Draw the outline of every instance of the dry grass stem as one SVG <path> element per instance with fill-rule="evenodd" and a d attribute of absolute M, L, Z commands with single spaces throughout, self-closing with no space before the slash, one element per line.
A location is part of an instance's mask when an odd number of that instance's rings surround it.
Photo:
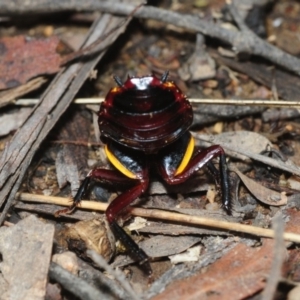
<path fill-rule="evenodd" d="M 296 101 L 274 100 L 256 100 L 234 99 L 210 99 L 188 98 L 191 103 L 196 105 L 201 104 L 225 105 L 251 106 L 279 107 L 292 108 L 300 108 L 300 101 Z M 74 99 L 73 103 L 78 104 L 99 104 L 104 101 L 104 98 L 78 98 Z M 15 104 L 24 106 L 35 105 L 40 99 L 20 99 L 16 100 Z"/>
<path fill-rule="evenodd" d="M 233 223 L 225 221 L 221 221 L 204 217 L 194 216 L 153 209 L 133 208 L 130 213 L 135 216 L 147 217 L 153 219 L 157 219 L 181 223 L 198 225 L 208 227 L 237 232 L 245 233 L 261 237 L 274 238 L 275 235 L 274 230 L 261 228 L 253 226 L 237 223 Z M 71 199 L 60 197 L 37 195 L 25 193 L 17 194 L 17 199 L 26 202 L 32 202 L 54 204 L 64 206 L 69 206 L 71 203 Z M 83 209 L 88 209 L 98 211 L 105 211 L 107 207 L 107 204 L 93 201 L 81 201 L 80 208 Z M 300 243 L 300 235 L 294 233 L 284 232 L 283 236 L 284 240 L 293 242 Z"/>

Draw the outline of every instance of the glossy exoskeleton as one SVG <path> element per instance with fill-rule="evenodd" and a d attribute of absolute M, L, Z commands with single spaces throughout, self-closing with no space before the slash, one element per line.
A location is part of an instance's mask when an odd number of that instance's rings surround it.
<path fill-rule="evenodd" d="M 229 189 L 226 160 L 224 150 L 218 144 L 203 150 L 195 149 L 193 137 L 188 130 L 192 122 L 193 114 L 191 105 L 175 83 L 167 80 L 168 75 L 167 71 L 160 79 L 155 76 L 129 77 L 123 84 L 118 77 L 114 77 L 118 86 L 110 90 L 100 108 L 99 115 L 99 122 L 101 138 L 105 145 L 105 152 L 110 163 L 114 166 L 113 170 L 98 168 L 91 170 L 81 185 L 75 197 L 71 210 L 78 205 L 87 189 L 91 179 L 94 179 L 119 185 L 126 185 L 130 186 L 127 191 L 120 195 L 110 203 L 106 211 L 106 216 L 115 237 L 121 241 L 128 251 L 131 257 L 143 265 L 147 274 L 151 275 L 152 271 L 146 254 L 117 223 L 117 218 L 130 204 L 147 190 L 149 182 L 149 169 L 154 167 L 163 179 L 170 185 L 178 184 L 184 182 L 205 165 L 209 168 L 222 192 L 222 206 L 230 214 L 230 206 Z M 219 171 L 211 161 L 214 157 L 219 157 Z"/>

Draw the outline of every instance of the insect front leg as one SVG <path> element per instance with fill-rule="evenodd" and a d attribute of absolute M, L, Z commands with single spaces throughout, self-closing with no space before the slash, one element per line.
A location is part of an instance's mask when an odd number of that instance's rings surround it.
<path fill-rule="evenodd" d="M 206 165 L 207 165 L 215 177 L 216 175 L 220 179 L 220 183 L 222 195 L 222 205 L 228 214 L 232 213 L 231 212 L 230 190 L 229 185 L 228 169 L 226 161 L 226 156 L 224 151 L 222 147 L 218 145 L 215 145 L 210 147 L 203 150 L 197 149 L 190 160 L 187 164 L 183 171 L 176 175 L 176 169 L 172 174 L 168 173 L 162 164 L 158 166 L 159 171 L 161 175 L 166 182 L 171 185 L 178 184 L 184 182 L 194 174 L 200 169 Z M 212 159 L 218 157 L 219 157 L 219 172 L 211 162 Z"/>
<path fill-rule="evenodd" d="M 106 211 L 106 216 L 111 229 L 117 239 L 121 241 L 132 258 L 142 264 L 144 269 L 148 276 L 152 275 L 152 270 L 149 262 L 149 258 L 147 255 L 133 240 L 124 230 L 123 228 L 118 225 L 117 220 L 118 216 L 135 200 L 143 193 L 144 193 L 148 186 L 148 177 L 146 176 L 142 179 L 132 179 L 125 176 L 117 170 L 110 170 L 97 168 L 90 171 L 80 186 L 74 198 L 73 204 L 66 210 L 60 211 L 59 214 L 72 212 L 80 203 L 80 202 L 87 191 L 90 181 L 94 179 L 98 181 L 124 186 L 133 185 L 133 186 L 113 200 L 109 205 Z"/>
<path fill-rule="evenodd" d="M 134 260 L 139 262 L 143 267 L 148 276 L 151 276 L 152 270 L 149 262 L 149 258 L 147 255 L 133 240 L 124 230 L 123 228 L 118 225 L 117 220 L 118 215 L 125 209 L 135 200 L 142 194 L 145 192 L 148 186 L 148 179 L 142 180 L 136 185 L 131 188 L 119 196 L 111 202 L 106 211 L 107 220 L 116 238 L 120 240 L 125 247 L 129 254 Z"/>
<path fill-rule="evenodd" d="M 132 179 L 128 178 L 124 176 L 119 172 L 115 170 L 111 170 L 99 168 L 96 168 L 91 170 L 81 184 L 75 195 L 73 199 L 73 203 L 67 208 L 62 210 L 59 210 L 56 214 L 57 216 L 63 214 L 69 214 L 73 212 L 76 207 L 80 205 L 80 203 L 84 196 L 86 194 L 89 187 L 90 182 L 94 179 L 99 181 L 106 182 L 112 184 L 127 185 L 132 184 Z"/>

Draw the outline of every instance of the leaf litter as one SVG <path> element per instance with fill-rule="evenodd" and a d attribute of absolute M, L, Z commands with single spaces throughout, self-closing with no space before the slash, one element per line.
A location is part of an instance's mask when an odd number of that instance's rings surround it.
<path fill-rule="evenodd" d="M 196 299 L 207 296 L 212 299 L 217 299 L 217 296 L 227 299 L 240 299 L 251 295 L 263 289 L 266 276 L 269 272 L 270 262 L 272 258 L 272 241 L 264 240 L 261 246 L 258 240 L 255 247 L 241 243 L 237 236 L 234 241 L 237 245 L 222 257 L 223 253 L 218 256 L 206 252 L 199 254 L 206 236 L 216 234 L 215 240 L 228 236 L 229 232 L 224 233 L 203 228 L 170 224 L 160 224 L 160 222 L 147 221 L 130 228 L 135 239 L 140 240 L 140 244 L 148 250 L 152 257 L 161 258 L 172 255 L 176 252 L 175 256 L 179 261 L 200 260 L 210 255 L 211 259 L 206 265 L 202 265 L 203 274 L 193 275 L 190 271 L 191 279 L 175 282 L 166 289 L 166 294 L 162 293 L 161 296 L 177 298 L 170 292 L 171 287 L 186 299 Z M 264 163 L 267 169 L 270 166 L 299 176 L 300 172 L 295 160 L 293 164 L 289 159 L 285 162 L 259 154 L 273 145 L 264 135 L 249 131 L 237 131 L 233 133 L 221 133 L 215 136 L 195 134 L 207 143 L 201 141 L 202 145 L 220 144 L 224 147 L 226 152 L 234 158 L 241 159 L 251 165 L 251 159 Z M 285 213 L 285 220 L 291 219 L 287 224 L 287 231 L 298 232 L 297 220 L 299 215 L 293 210 L 277 207 L 279 205 L 285 205 L 289 198 L 282 192 L 275 191 L 265 187 L 259 181 L 255 181 L 247 175 L 243 174 L 240 170 L 232 168 L 238 175 L 247 189 L 259 200 L 267 205 L 259 205 L 257 216 L 269 217 L 281 210 Z M 189 198 L 190 194 L 198 199 L 206 201 L 204 193 L 212 183 L 208 182 L 197 186 L 200 177 L 195 180 L 194 189 L 183 186 L 173 190 L 167 188 L 161 183 L 154 184 L 150 190 L 150 198 L 156 195 L 164 195 L 169 193 L 182 194 Z M 187 204 L 183 201 L 178 205 L 173 206 L 156 201 L 156 207 L 173 210 L 184 213 L 197 214 L 202 211 L 204 207 L 193 206 L 194 203 Z M 74 191 L 79 177 L 72 179 L 72 174 L 78 171 L 64 169 L 69 163 L 61 162 L 59 167 L 58 178 L 61 190 L 65 187 L 67 182 L 72 182 Z M 28 79 L 21 74 L 5 76 L 2 80 L 2 85 L 6 88 L 25 82 L 30 78 L 37 76 L 29 68 Z M 146 62 L 161 69 L 164 64 L 158 64 L 158 59 L 153 57 Z M 207 82 L 202 84 L 208 88 L 205 92 L 215 87 L 212 83 Z M 39 70 L 36 74 L 51 74 L 51 70 Z M 62 155 L 72 159 L 72 151 L 68 151 Z M 220 209 L 215 212 L 215 218 L 219 215 L 224 218 Z M 238 217 L 228 217 L 228 220 L 241 221 Z M 184 268 L 188 265 L 180 264 L 174 268 Z M 179 61 L 175 59 L 172 65 L 180 65 Z M 182 208 L 180 205 L 190 205 L 190 208 Z M 53 67 L 59 68 L 58 60 Z M 211 202 L 219 201 L 212 196 Z M 209 213 L 204 210 L 204 215 L 214 215 Z M 287 272 L 292 273 L 290 264 Z M 26 65 L 19 63 L 19 67 L 26 67 Z M 291 249 L 291 253 L 296 253 L 296 249 Z M 70 140 L 77 138 L 75 133 Z M 32 56 L 27 60 L 32 63 Z M 226 277 L 222 271 L 226 269 Z M 220 131 L 224 128 L 220 124 Z M 246 282 L 245 288 L 241 285 Z M 135 232 L 143 234 L 138 236 Z M 186 255 L 186 259 L 181 257 Z M 297 258 L 293 261 L 297 263 Z M 6 74 L 5 70 L 1 73 Z M 208 268 L 204 267 L 211 264 Z M 63 139 L 67 139 L 66 135 Z M 165 288 L 165 284 L 161 291 Z"/>
<path fill-rule="evenodd" d="M 213 264 L 204 272 L 179 281 L 176 281 L 168 286 L 164 292 L 157 296 L 152 298 L 154 300 L 171 299 L 175 300 L 184 299 L 190 300 L 195 299 L 208 299 L 212 300 L 217 299 L 242 299 L 254 294 L 263 288 L 265 284 L 266 277 L 271 265 L 273 257 L 272 252 L 274 241 L 270 240 L 264 240 L 262 246 L 256 248 L 250 247 L 244 244 L 240 243 Z M 225 274 L 219 270 L 227 270 Z"/>
<path fill-rule="evenodd" d="M 13 88 L 25 83 L 30 79 L 39 75 L 56 73 L 60 69 L 61 57 L 56 51 L 59 41 L 59 39 L 55 36 L 45 39 L 36 39 L 23 36 L 17 36 L 13 37 L 4 37 L 0 39 L 0 89 Z"/>

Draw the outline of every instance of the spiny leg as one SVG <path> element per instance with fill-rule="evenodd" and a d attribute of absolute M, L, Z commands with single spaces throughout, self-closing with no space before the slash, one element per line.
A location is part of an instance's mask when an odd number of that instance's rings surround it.
<path fill-rule="evenodd" d="M 210 163 L 213 158 L 218 157 L 220 158 L 219 165 L 220 170 L 218 172 L 218 177 L 220 174 L 220 182 L 222 193 L 222 205 L 228 214 L 232 213 L 231 212 L 231 206 L 229 184 L 228 169 L 226 161 L 226 156 L 224 151 L 222 147 L 218 145 L 215 145 L 210 147 L 203 150 L 197 149 L 194 155 L 185 168 L 182 172 L 176 175 L 169 175 L 163 167 L 162 164 L 158 166 L 159 171 L 163 178 L 168 184 L 173 185 L 178 184 L 184 182 L 200 169 L 207 164 L 214 174 L 216 172 L 213 168 L 211 163 Z"/>
<path fill-rule="evenodd" d="M 149 262 L 149 258 L 147 255 L 132 239 L 124 230 L 123 228 L 119 226 L 116 219 L 119 214 L 131 203 L 136 199 L 145 191 L 148 186 L 148 180 L 146 181 L 142 181 L 137 185 L 120 195 L 115 199 L 111 202 L 106 211 L 106 216 L 112 230 L 115 235 L 122 243 L 126 248 L 129 254 L 134 260 L 139 262 L 143 267 L 148 276 L 152 276 L 152 270 Z"/>
<path fill-rule="evenodd" d="M 109 183 L 124 185 L 132 184 L 133 180 L 127 177 L 126 177 L 119 172 L 115 170 L 111 170 L 98 168 L 95 168 L 90 171 L 82 182 L 73 199 L 73 203 L 67 208 L 56 212 L 55 215 L 68 214 L 72 213 L 76 207 L 80 205 L 80 203 L 87 191 L 92 178 L 93 179 L 94 179 Z"/>
<path fill-rule="evenodd" d="M 226 157 L 225 154 L 221 154 L 219 158 L 220 159 L 219 164 L 219 170 L 216 168 L 214 164 L 210 160 L 207 164 L 207 166 L 215 179 L 216 185 L 219 191 L 221 191 L 222 201 L 222 205 L 228 214 L 231 214 L 232 206 L 232 204 L 230 200 L 230 193 L 229 180 L 228 169 L 226 161 Z"/>
<path fill-rule="evenodd" d="M 111 229 L 113 232 L 116 238 L 120 240 L 127 250 L 130 256 L 136 261 L 143 265 L 143 267 L 148 276 L 151 276 L 152 270 L 149 262 L 149 258 L 147 255 L 121 227 L 117 224 L 117 218 L 124 210 L 148 188 L 148 179 L 145 180 L 131 179 L 125 176 L 118 171 L 114 170 L 100 169 L 97 168 L 90 171 L 80 186 L 74 198 L 74 200 L 71 206 L 65 210 L 59 211 L 58 214 L 69 213 L 73 211 L 80 203 L 88 188 L 91 179 L 96 179 L 104 182 L 122 185 L 135 184 L 134 186 L 119 196 L 111 202 L 106 211 L 106 216 Z"/>

